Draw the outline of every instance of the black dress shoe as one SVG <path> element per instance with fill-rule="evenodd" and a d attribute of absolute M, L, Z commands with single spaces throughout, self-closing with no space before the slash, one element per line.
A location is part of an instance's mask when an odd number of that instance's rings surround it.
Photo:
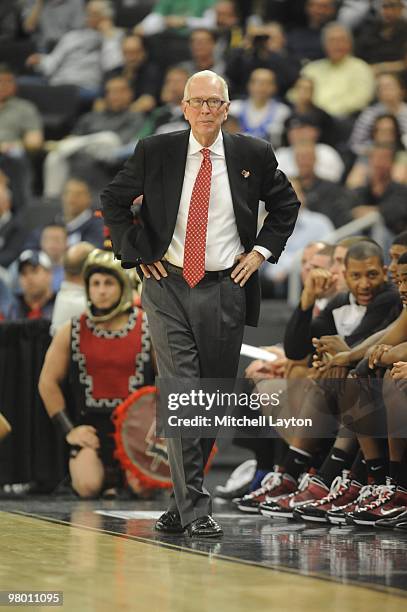
<path fill-rule="evenodd" d="M 207 516 L 200 517 L 191 522 L 187 527 L 187 530 L 190 537 L 200 537 L 204 538 L 219 537 L 223 535 L 223 531 L 221 527 L 211 516 L 207 515 Z"/>
<path fill-rule="evenodd" d="M 155 524 L 155 530 L 165 533 L 173 533 L 171 534 L 183 533 L 185 529 L 182 525 L 179 514 L 177 512 L 167 511 L 161 515 Z"/>

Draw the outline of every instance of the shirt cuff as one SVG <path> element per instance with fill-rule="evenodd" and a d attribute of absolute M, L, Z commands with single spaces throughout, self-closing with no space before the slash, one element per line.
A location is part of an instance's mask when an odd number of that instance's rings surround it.
<path fill-rule="evenodd" d="M 266 262 L 272 255 L 273 257 L 273 253 L 267 249 L 261 246 L 255 245 L 252 249 L 260 253 L 265 259 Z"/>

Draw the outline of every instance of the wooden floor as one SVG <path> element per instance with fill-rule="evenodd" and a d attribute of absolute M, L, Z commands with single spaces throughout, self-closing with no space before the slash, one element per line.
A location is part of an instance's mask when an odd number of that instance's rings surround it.
<path fill-rule="evenodd" d="M 79 502 L 67 521 L 60 520 L 56 512 L 46 518 L 37 515 L 0 511 L 0 590 L 31 590 L 64 591 L 64 611 L 99 612 L 121 610 L 143 612 L 255 612 L 265 610 L 315 612 L 399 612 L 406 610 L 407 601 L 402 592 L 391 589 L 360 586 L 330 580 L 322 574 L 318 577 L 312 576 L 312 567 L 306 576 L 283 567 L 280 571 L 252 562 L 221 554 L 222 543 L 197 541 L 193 546 L 184 547 L 183 539 L 149 540 L 153 520 L 134 519 L 127 522 L 127 528 L 109 531 L 108 526 L 124 520 L 112 517 L 111 510 L 96 511 L 88 505 Z M 290 529 L 281 525 L 280 531 L 286 537 L 278 540 L 289 550 Z M 407 548 L 405 548 L 403 573 L 407 576 Z M 256 524 L 252 522 L 253 540 L 258 536 Z M 369 565 L 369 552 L 367 548 L 365 570 Z M 390 568 L 383 564 L 383 573 Z M 338 564 L 344 563 L 339 554 Z M 230 523 L 225 517 L 223 524 Z M 391 551 L 391 536 L 388 545 Z"/>

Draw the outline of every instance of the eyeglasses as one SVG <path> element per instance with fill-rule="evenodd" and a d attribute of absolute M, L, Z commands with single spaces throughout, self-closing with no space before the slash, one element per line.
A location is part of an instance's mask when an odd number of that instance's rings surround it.
<path fill-rule="evenodd" d="M 222 105 L 226 103 L 226 101 L 216 98 L 211 98 L 205 99 L 197 97 L 193 97 L 185 101 L 193 108 L 198 109 L 202 107 L 206 103 L 209 109 L 214 110 L 219 110 Z"/>

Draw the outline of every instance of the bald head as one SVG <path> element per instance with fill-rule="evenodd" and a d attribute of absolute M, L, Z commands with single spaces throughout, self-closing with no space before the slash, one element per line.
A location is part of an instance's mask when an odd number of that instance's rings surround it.
<path fill-rule="evenodd" d="M 64 268 L 66 280 L 80 284 L 83 284 L 82 273 L 83 266 L 88 256 L 95 248 L 91 243 L 83 241 L 70 247 L 67 251 L 64 258 Z"/>

